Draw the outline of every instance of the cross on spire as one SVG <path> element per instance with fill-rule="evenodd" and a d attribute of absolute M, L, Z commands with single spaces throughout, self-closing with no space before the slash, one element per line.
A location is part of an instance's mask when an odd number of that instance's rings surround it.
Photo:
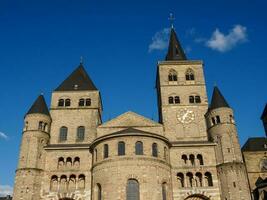
<path fill-rule="evenodd" d="M 80 64 L 83 64 L 83 56 L 81 56 L 80 59 Z"/>
<path fill-rule="evenodd" d="M 175 27 L 174 26 L 173 23 L 175 19 L 174 15 L 172 14 L 174 13 L 170 13 L 169 16 L 168 20 L 169 20 L 171 24 L 171 28 Z"/>

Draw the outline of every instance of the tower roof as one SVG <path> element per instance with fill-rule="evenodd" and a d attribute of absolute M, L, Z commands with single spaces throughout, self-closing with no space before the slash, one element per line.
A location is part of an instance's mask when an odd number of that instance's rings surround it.
<path fill-rule="evenodd" d="M 44 114 L 48 116 L 50 116 L 50 114 L 46 103 L 43 95 L 39 95 L 37 99 L 35 101 L 31 107 L 28 111 L 26 115 L 31 114 L 37 113 Z"/>
<path fill-rule="evenodd" d="M 261 116 L 261 120 L 262 120 L 267 117 L 267 102 L 264 109 L 264 110 Z"/>
<path fill-rule="evenodd" d="M 209 110 L 215 109 L 217 108 L 226 107 L 230 108 L 229 104 L 227 102 L 221 93 L 218 87 L 216 86 L 215 85 L 213 92 L 211 103 L 209 107 Z"/>
<path fill-rule="evenodd" d="M 96 86 L 94 84 L 85 70 L 82 64 L 82 63 L 63 81 L 55 90 L 56 91 L 70 91 L 93 90 L 97 90 Z"/>
<path fill-rule="evenodd" d="M 168 52 L 165 59 L 166 61 L 179 60 L 187 60 L 186 56 L 180 43 L 175 32 L 174 28 L 172 27 L 171 29 L 169 43 Z"/>

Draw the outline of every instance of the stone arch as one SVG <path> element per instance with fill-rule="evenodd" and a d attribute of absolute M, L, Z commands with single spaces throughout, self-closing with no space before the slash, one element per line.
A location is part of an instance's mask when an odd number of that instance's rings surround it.
<path fill-rule="evenodd" d="M 198 194 L 194 194 L 192 195 L 191 195 L 185 198 L 185 200 L 210 200 L 210 198 L 205 196 L 206 195 Z"/>

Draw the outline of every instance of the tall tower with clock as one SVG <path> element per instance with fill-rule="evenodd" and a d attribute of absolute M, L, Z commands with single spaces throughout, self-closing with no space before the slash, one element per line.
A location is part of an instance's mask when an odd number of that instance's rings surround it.
<path fill-rule="evenodd" d="M 173 27 L 171 29 L 168 52 L 165 61 L 158 62 L 156 86 L 158 95 L 158 99 L 159 121 L 164 125 L 166 138 L 167 136 L 170 141 L 207 141 L 207 136 L 206 125 L 204 116 L 208 108 L 208 103 L 203 68 L 203 62 L 198 60 L 188 60 L 183 50 Z"/>

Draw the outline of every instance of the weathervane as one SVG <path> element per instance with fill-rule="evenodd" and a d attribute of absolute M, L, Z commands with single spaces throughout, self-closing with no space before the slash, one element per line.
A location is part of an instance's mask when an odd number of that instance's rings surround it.
<path fill-rule="evenodd" d="M 168 20 L 169 20 L 171 24 L 171 28 L 175 27 L 174 26 L 173 23 L 175 19 L 173 13 L 170 13 L 169 16 Z"/>

